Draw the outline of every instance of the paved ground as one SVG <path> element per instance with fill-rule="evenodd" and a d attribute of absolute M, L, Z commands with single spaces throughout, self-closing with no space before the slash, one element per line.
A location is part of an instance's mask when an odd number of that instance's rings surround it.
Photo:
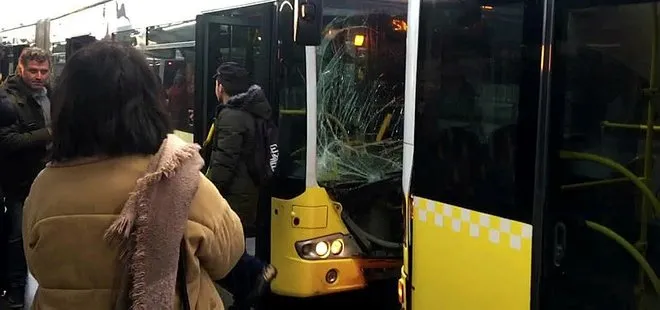
<path fill-rule="evenodd" d="M 352 310 L 368 309 L 389 310 L 399 310 L 396 292 L 396 280 L 384 281 L 372 284 L 368 289 L 355 292 L 331 295 L 301 300 L 302 299 L 287 298 L 276 296 L 267 296 L 261 306 L 257 309 L 262 310 L 272 310 L 285 309 L 289 310 L 304 309 L 312 309 L 316 310 L 329 309 Z M 37 286 L 36 280 L 30 275 L 26 294 L 27 300 L 25 309 L 29 309 Z M 226 307 L 230 306 L 232 302 L 231 294 L 219 287 L 218 288 Z M 252 254 L 254 250 L 254 243 L 251 239 L 247 243 L 248 253 Z M 6 305 L 0 299 L 0 310 L 4 310 L 8 309 Z"/>

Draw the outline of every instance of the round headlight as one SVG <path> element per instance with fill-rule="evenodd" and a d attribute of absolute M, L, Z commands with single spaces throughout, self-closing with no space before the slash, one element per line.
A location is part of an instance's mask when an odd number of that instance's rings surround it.
<path fill-rule="evenodd" d="M 342 239 L 337 239 L 333 241 L 330 248 L 332 254 L 337 255 L 341 253 L 344 247 Z"/>
<path fill-rule="evenodd" d="M 315 247 L 315 251 L 318 256 L 324 256 L 328 254 L 329 246 L 327 243 L 322 241 L 323 242 L 318 242 Z"/>

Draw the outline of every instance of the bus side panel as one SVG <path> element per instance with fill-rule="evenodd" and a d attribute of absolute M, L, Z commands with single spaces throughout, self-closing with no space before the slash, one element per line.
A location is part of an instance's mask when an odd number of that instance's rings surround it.
<path fill-rule="evenodd" d="M 415 309 L 437 309 L 458 310 L 489 309 L 516 310 L 530 309 L 531 267 L 531 246 L 532 226 L 503 218 L 421 198 L 416 197 L 414 201 L 413 218 L 413 251 L 412 256 L 414 268 L 412 278 L 412 304 Z"/>

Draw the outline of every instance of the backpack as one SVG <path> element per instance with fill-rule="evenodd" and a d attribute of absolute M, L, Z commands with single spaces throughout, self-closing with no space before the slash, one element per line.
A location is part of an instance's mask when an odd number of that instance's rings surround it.
<path fill-rule="evenodd" d="M 278 126 L 270 119 L 264 119 L 250 115 L 253 117 L 255 125 L 255 133 L 254 131 L 255 145 L 254 154 L 252 163 L 248 163 L 248 169 L 253 179 L 257 185 L 261 185 L 267 183 L 273 176 L 276 170 L 279 158 L 278 133 Z"/>
<path fill-rule="evenodd" d="M 279 157 L 278 134 L 278 128 L 272 120 L 260 118 L 248 113 L 254 119 L 255 129 L 254 134 L 255 146 L 253 158 L 247 162 L 248 172 L 253 180 L 258 185 L 266 184 L 273 176 L 277 167 Z M 201 154 L 205 163 L 202 171 L 206 172 L 209 167 L 213 145 L 213 141 L 215 132 L 214 119 L 206 139 L 201 149 Z"/>

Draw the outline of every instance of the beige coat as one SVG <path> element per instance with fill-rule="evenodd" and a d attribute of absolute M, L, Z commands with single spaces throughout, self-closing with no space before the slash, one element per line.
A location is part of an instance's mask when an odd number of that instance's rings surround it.
<path fill-rule="evenodd" d="M 57 309 L 112 309 L 117 296 L 118 248 L 110 245 L 104 241 L 104 233 L 117 217 L 138 179 L 146 172 L 151 156 L 129 156 L 64 167 L 48 167 L 36 178 L 24 208 L 24 247 L 29 268 L 39 284 L 32 309 L 46 310 Z M 210 181 L 202 176 L 190 207 L 188 219 L 184 234 L 187 247 L 187 285 L 192 309 L 225 309 L 213 281 L 225 277 L 244 252 L 244 240 L 240 220 Z M 177 296 L 174 309 L 179 309 L 179 300 Z"/>

